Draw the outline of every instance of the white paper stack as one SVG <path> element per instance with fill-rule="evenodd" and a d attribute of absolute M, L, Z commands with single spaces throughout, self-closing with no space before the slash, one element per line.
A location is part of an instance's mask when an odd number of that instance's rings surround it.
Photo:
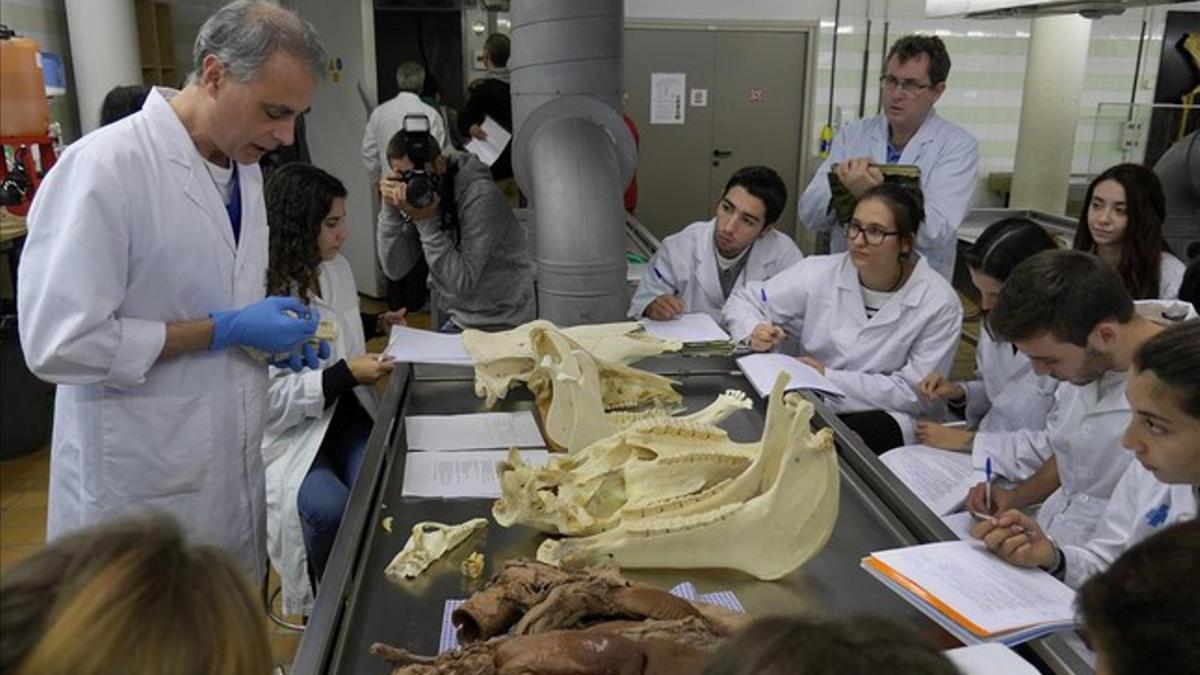
<path fill-rule="evenodd" d="M 385 353 L 402 362 L 449 365 L 472 367 L 473 362 L 462 343 L 460 335 L 443 333 L 412 328 L 405 326 L 393 326 Z"/>
<path fill-rule="evenodd" d="M 403 496 L 443 498 L 498 498 L 501 493 L 495 466 L 507 457 L 509 447 L 520 447 L 523 460 L 531 464 L 543 464 L 548 456 L 541 433 L 530 411 L 411 416 L 405 418 L 405 430 L 408 447 L 402 491 Z"/>

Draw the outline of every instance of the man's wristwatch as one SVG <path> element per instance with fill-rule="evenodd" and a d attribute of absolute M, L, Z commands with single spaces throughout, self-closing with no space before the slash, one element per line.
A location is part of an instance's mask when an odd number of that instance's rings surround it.
<path fill-rule="evenodd" d="M 1050 543 L 1056 556 L 1050 566 L 1041 568 L 1056 578 L 1061 579 L 1064 577 L 1066 562 L 1061 548 L 1046 534 L 1047 539 Z"/>

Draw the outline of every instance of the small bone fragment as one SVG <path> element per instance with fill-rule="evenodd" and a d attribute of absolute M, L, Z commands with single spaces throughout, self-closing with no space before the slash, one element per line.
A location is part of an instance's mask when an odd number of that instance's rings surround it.
<path fill-rule="evenodd" d="M 385 575 L 390 579 L 415 578 L 432 563 L 467 539 L 476 530 L 486 528 L 488 521 L 484 518 L 476 518 L 457 525 L 449 525 L 433 522 L 421 522 L 413 526 L 412 534 L 403 548 L 389 564 L 385 570 Z"/>

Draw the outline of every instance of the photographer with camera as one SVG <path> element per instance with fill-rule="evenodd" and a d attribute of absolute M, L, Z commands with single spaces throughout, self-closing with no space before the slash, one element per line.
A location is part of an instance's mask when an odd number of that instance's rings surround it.
<path fill-rule="evenodd" d="M 533 288 L 525 236 L 505 198 L 492 179 L 487 167 L 472 155 L 442 156 L 440 147 L 429 131 L 429 119 L 423 115 L 409 115 L 387 146 L 387 157 L 391 170 L 380 182 L 382 203 L 377 231 L 379 259 L 388 278 L 399 279 L 411 270 L 422 250 L 430 270 L 431 287 L 437 294 L 438 308 L 448 313 L 450 318 L 439 326 L 442 331 L 455 332 L 467 328 L 491 329 L 512 328 L 535 318 Z"/>

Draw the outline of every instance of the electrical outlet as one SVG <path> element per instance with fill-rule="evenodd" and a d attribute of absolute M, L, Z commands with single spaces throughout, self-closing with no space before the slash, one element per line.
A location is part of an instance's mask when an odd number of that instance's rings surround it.
<path fill-rule="evenodd" d="M 1122 151 L 1131 151 L 1136 150 L 1141 147 L 1142 142 L 1143 122 L 1139 121 L 1126 121 L 1121 124 L 1119 146 Z"/>

